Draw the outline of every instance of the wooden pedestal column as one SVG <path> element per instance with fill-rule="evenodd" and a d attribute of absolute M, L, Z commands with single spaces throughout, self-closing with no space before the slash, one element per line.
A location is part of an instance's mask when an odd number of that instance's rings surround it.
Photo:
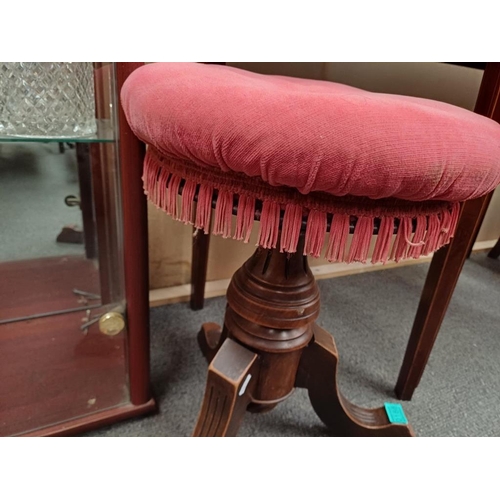
<path fill-rule="evenodd" d="M 206 390 L 199 418 L 194 432 L 194 436 L 227 436 L 236 434 L 246 410 L 260 412 L 269 410 L 291 395 L 296 386 L 308 389 L 312 405 L 320 418 L 338 435 L 412 436 L 412 431 L 409 425 L 390 424 L 383 408 L 368 410 L 354 406 L 341 395 L 336 384 L 336 375 L 338 355 L 332 337 L 314 323 L 320 312 L 319 290 L 303 253 L 304 236 L 302 236 L 296 254 L 285 254 L 278 251 L 258 248 L 254 254 L 234 275 L 227 293 L 228 302 L 223 329 L 212 323 L 204 324 L 198 338 L 203 352 L 210 362 Z"/>

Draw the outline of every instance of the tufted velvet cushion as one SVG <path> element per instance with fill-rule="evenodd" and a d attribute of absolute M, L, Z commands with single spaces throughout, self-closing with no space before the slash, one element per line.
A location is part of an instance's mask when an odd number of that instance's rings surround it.
<path fill-rule="evenodd" d="M 158 63 L 146 65 L 135 71 L 123 86 L 122 103 L 132 129 L 141 139 L 169 157 L 188 160 L 201 167 L 216 167 L 223 171 L 241 172 L 251 177 L 259 177 L 271 186 L 289 186 L 305 194 L 319 190 L 336 196 L 353 195 L 375 199 L 396 198 L 415 201 L 432 200 L 460 201 L 480 196 L 494 189 L 500 181 L 500 125 L 491 120 L 454 106 L 420 98 L 373 93 L 334 83 L 275 76 L 265 76 L 229 67 L 187 63 Z"/>

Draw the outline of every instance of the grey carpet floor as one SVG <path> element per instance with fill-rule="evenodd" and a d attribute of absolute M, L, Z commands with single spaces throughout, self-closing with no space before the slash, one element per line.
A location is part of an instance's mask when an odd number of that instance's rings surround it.
<path fill-rule="evenodd" d="M 473 256 L 466 264 L 422 380 L 411 402 L 403 402 L 405 411 L 418 436 L 500 436 L 500 275 L 500 261 L 493 261 L 481 253 Z M 371 407 L 378 406 L 387 401 L 396 401 L 393 391 L 427 270 L 428 263 L 320 281 L 322 308 L 319 324 L 334 334 L 340 356 L 340 386 L 346 396 L 354 403 Z M 226 300 L 219 298 L 209 300 L 202 311 L 192 312 L 185 303 L 156 308 L 151 311 L 152 359 L 152 386 L 160 408 L 157 414 L 139 418 L 87 433 L 86 436 L 189 436 L 194 426 L 202 399 L 205 380 L 206 365 L 198 349 L 195 337 L 200 324 L 206 321 L 222 321 Z M 306 392 L 298 389 L 294 395 L 271 412 L 262 415 L 246 414 L 239 436 L 329 436 L 328 432 L 310 406 Z"/>
<path fill-rule="evenodd" d="M 77 225 L 82 228 L 81 212 L 78 207 L 67 207 L 64 202 L 64 197 L 70 194 L 79 195 L 79 190 L 75 149 L 65 148 L 65 153 L 60 155 L 57 143 L 0 143 L 0 261 L 6 261 L 65 255 L 84 255 L 84 245 L 55 242 L 56 238 L 64 225 Z"/>

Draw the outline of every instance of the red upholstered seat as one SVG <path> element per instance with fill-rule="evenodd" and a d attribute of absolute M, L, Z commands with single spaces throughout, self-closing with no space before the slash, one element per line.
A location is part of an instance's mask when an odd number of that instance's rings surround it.
<path fill-rule="evenodd" d="M 334 83 L 256 74 L 233 68 L 192 63 L 157 63 L 144 66 L 133 73 L 123 87 L 121 97 L 126 116 L 134 133 L 149 145 L 145 166 L 145 188 L 151 200 L 174 216 L 208 231 L 212 196 L 215 189 L 218 195 L 214 233 L 248 240 L 256 203 L 262 202 L 259 244 L 272 248 L 278 243 L 278 226 L 282 217 L 281 251 L 294 251 L 303 215 L 308 215 L 306 253 L 318 256 L 329 228 L 330 235 L 326 256 L 331 260 L 365 260 L 372 233 L 374 218 L 380 219 L 380 229 L 373 260 L 385 262 L 389 258 L 419 257 L 450 241 L 458 216 L 458 202 L 484 195 L 500 184 L 500 125 L 491 120 L 454 106 L 425 99 L 373 93 Z M 354 217 L 357 221 L 351 249 L 345 249 L 349 222 Z M 235 231 L 230 227 L 233 202 L 238 205 Z M 399 224 L 398 236 L 393 244 L 391 237 L 395 219 Z M 184 186 L 180 208 L 176 196 L 182 182 Z M 191 210 L 194 197 L 198 199 L 196 214 Z"/>

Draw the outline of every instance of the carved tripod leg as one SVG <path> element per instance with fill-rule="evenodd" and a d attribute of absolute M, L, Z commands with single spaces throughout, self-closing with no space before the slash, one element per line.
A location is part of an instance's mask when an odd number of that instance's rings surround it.
<path fill-rule="evenodd" d="M 412 428 L 408 425 L 398 424 L 391 424 L 388 419 L 384 408 L 366 409 L 354 405 L 343 397 L 337 385 L 337 373 L 338 355 L 333 338 L 330 334 L 315 324 L 313 327 L 314 341 L 304 350 L 298 372 L 297 385 L 308 389 L 311 402 L 314 409 L 323 422 L 339 436 L 391 436 L 408 437 L 414 435 Z"/>
<path fill-rule="evenodd" d="M 235 436 L 247 407 L 251 400 L 251 394 L 257 378 L 257 355 L 239 344 L 230 339 L 226 339 L 209 366 L 206 389 L 199 417 L 193 435 L 199 437 L 212 437 Z"/>

